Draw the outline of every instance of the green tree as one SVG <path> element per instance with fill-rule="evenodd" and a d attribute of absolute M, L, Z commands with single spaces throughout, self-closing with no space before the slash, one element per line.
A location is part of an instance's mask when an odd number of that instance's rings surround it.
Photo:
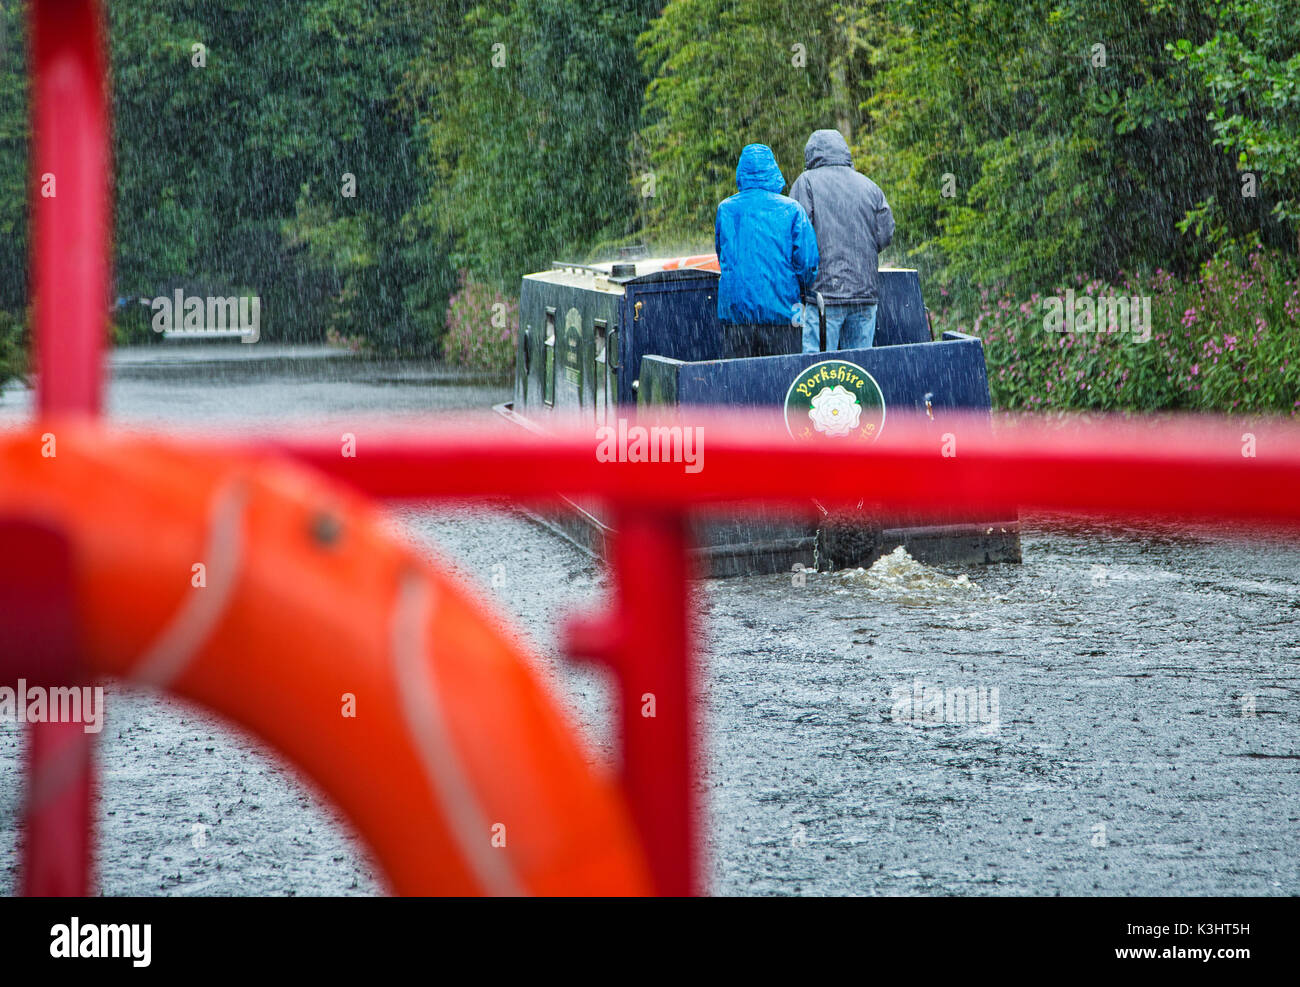
<path fill-rule="evenodd" d="M 0 386 L 23 373 L 25 366 L 25 312 L 27 301 L 28 246 L 26 213 L 28 205 L 28 127 L 25 40 L 22 3 L 17 0 L 0 0 Z"/>
<path fill-rule="evenodd" d="M 443 27 L 439 5 L 429 0 L 306 0 L 293 4 L 171 0 L 146 6 L 115 1 L 110 7 L 115 71 L 117 162 L 118 281 L 122 292 L 148 294 L 180 280 L 250 288 L 262 295 L 268 337 L 318 338 L 330 324 L 387 348 L 427 348 L 435 343 L 451 282 L 444 242 L 418 224 L 413 211 L 423 192 L 417 110 L 403 87 L 431 32 Z M 346 175 L 355 177 L 355 195 L 344 194 Z"/>
<path fill-rule="evenodd" d="M 514 287 L 518 277 L 561 256 L 587 252 L 596 243 L 623 240 L 636 230 L 636 203 L 629 154 L 638 119 L 643 81 L 636 64 L 634 43 L 656 4 L 642 0 L 620 0 L 593 6 L 578 0 L 517 0 L 501 9 L 478 5 L 466 14 L 464 36 L 440 47 L 438 54 L 450 67 L 450 92 L 428 119 L 431 149 L 441 179 L 427 209 L 457 241 L 457 262 L 507 287 Z"/>
<path fill-rule="evenodd" d="M 779 0 L 678 0 L 668 4 L 639 40 L 639 51 L 648 78 L 638 152 L 655 179 L 655 193 L 644 220 L 651 236 L 710 245 L 717 202 L 735 192 L 735 167 L 741 148 L 750 142 L 771 145 L 789 183 L 802 171 L 804 144 L 812 130 L 839 125 L 851 131 L 861 118 L 850 92 L 847 54 L 849 23 L 837 14 L 837 4 L 823 0 L 790 5 Z"/>
<path fill-rule="evenodd" d="M 1208 122 L 1221 96 L 1200 82 L 1192 68 L 1170 50 L 1202 51 L 1223 11 L 1218 4 L 1130 0 L 1046 0 L 954 6 L 936 0 L 914 0 L 907 4 L 875 2 L 857 14 L 871 72 L 865 101 L 872 120 L 859 146 L 865 166 L 877 175 L 899 214 L 899 240 L 915 260 L 958 288 L 983 281 L 1043 290 L 1065 275 L 1083 272 L 1106 278 L 1133 266 L 1193 271 L 1211 245 L 1185 235 L 1185 217 L 1207 199 L 1221 202 L 1223 221 L 1236 230 L 1256 228 L 1278 243 L 1278 230 L 1262 225 L 1258 206 L 1240 196 L 1236 163 L 1221 150 Z M 1269 0 L 1247 5 L 1260 16 Z"/>
<path fill-rule="evenodd" d="M 1187 64 L 1204 93 L 1215 147 L 1221 149 L 1237 169 L 1234 186 L 1200 202 L 1183 225 L 1219 241 L 1240 239 L 1256 226 L 1265 240 L 1285 240 L 1294 252 L 1300 244 L 1290 238 L 1300 233 L 1300 20 L 1289 0 L 1231 0 L 1210 5 L 1205 13 L 1213 26 L 1213 35 L 1199 43 L 1182 37 L 1166 46 L 1176 59 Z M 1152 4 L 1162 9 L 1170 5 L 1167 0 Z"/>
<path fill-rule="evenodd" d="M 27 279 L 28 137 L 28 115 L 24 21 L 22 0 L 0 0 L 0 310 L 19 312 L 26 306 Z"/>

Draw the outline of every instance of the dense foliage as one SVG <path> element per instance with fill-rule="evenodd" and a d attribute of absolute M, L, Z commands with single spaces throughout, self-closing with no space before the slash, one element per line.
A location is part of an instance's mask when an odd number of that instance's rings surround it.
<path fill-rule="evenodd" d="M 804 142 L 812 130 L 835 123 L 851 128 L 859 117 L 842 78 L 846 40 L 842 24 L 834 16 L 836 5 L 826 0 L 808 0 L 795 6 L 780 0 L 679 0 L 668 4 L 642 37 L 639 50 L 649 78 L 644 107 L 645 122 L 637 145 L 655 180 L 655 193 L 647 216 L 650 235 L 711 248 L 716 202 L 736 191 L 735 172 L 739 150 L 750 142 L 771 145 L 789 185 L 802 168 Z"/>
<path fill-rule="evenodd" d="M 447 238 L 420 214 L 429 190 L 424 119 L 437 90 L 412 83 L 415 66 L 428 55 L 431 37 L 450 37 L 459 27 L 461 11 L 434 0 L 300 0 L 291 4 L 266 4 L 251 0 L 171 0 L 142 4 L 111 0 L 109 8 L 115 127 L 116 219 L 115 296 L 150 298 L 180 288 L 194 294 L 256 293 L 262 297 L 263 339 L 320 339 L 330 330 L 390 349 L 429 350 L 438 339 L 454 277 Z M 3 183 L 0 308 L 20 309 L 25 293 L 26 118 L 20 0 L 3 0 L 5 59 L 0 64 L 0 179 Z M 127 317 L 125 334 L 141 341 L 152 337 L 146 322 Z"/>
<path fill-rule="evenodd" d="M 732 191 L 736 154 L 750 140 L 771 144 L 789 181 L 799 173 L 807 133 L 831 125 L 848 135 L 858 165 L 887 191 L 899 224 L 887 261 L 921 268 L 927 296 L 949 325 L 986 333 L 998 402 L 1015 406 L 1293 408 L 1300 211 L 1300 23 L 1291 0 L 859 0 L 609 0 L 308 0 L 270 5 L 250 0 L 110 0 L 116 122 L 117 296 L 150 296 L 173 289 L 262 295 L 265 339 L 356 339 L 374 347 L 509 364 L 499 326 L 475 321 L 511 302 L 520 275 L 559 257 L 587 259 L 640 240 L 660 249 L 709 248 L 715 203 Z M 25 309 L 25 93 L 20 0 L 0 1 L 0 312 L 0 378 Z M 1041 301 L 1068 286 L 1151 296 L 1154 339 L 1141 345 L 1118 333 L 1076 338 L 1043 331 Z M 147 322 L 119 319 L 120 336 L 149 338 Z"/>
<path fill-rule="evenodd" d="M 1277 252 L 1255 251 L 1239 264 L 1225 257 L 1206 261 L 1194 278 L 1181 279 L 1159 268 L 1150 276 L 1121 274 L 1111 281 L 1075 279 L 1052 287 L 1051 296 L 1062 297 L 1067 291 L 1093 300 L 1109 317 L 1109 298 L 1150 299 L 1150 321 L 1138 328 L 1130 319 L 1098 317 L 1088 330 L 1062 334 L 1047 327 L 1044 297 L 1035 292 L 1025 299 L 1007 292 L 981 291 L 972 317 L 941 310 L 935 326 L 974 333 L 984 340 L 993 402 L 1001 408 L 1030 410 L 1055 409 L 1136 410 L 1175 409 L 1300 413 L 1300 278 Z"/>
<path fill-rule="evenodd" d="M 26 342 L 23 320 L 7 311 L 0 309 L 0 388 L 13 377 L 21 376 L 26 367 Z"/>
<path fill-rule="evenodd" d="M 117 147 L 118 294 L 153 296 L 182 283 L 210 286 L 219 294 L 252 285 L 262 297 L 265 338 L 317 338 L 327 329 L 364 335 L 381 347 L 423 349 L 435 340 L 452 280 L 445 241 L 416 216 L 426 183 L 418 163 L 424 140 L 419 121 L 426 93 L 413 93 L 405 86 L 412 64 L 422 56 L 430 32 L 453 30 L 458 20 L 433 0 L 302 0 L 293 4 L 266 4 L 250 0 L 169 0 L 153 4 L 111 3 Z"/>
<path fill-rule="evenodd" d="M 635 193 L 629 166 L 629 145 L 636 131 L 644 82 L 632 53 L 636 37 L 657 5 L 643 0 L 613 0 L 595 5 L 579 0 L 517 0 L 499 11 L 482 5 L 467 12 L 463 34 L 443 65 L 449 98 L 434 105 L 428 121 L 438 176 L 430 211 L 455 239 L 458 259 L 478 273 L 495 279 L 501 287 L 517 287 L 517 277 L 563 255 L 585 254 L 597 244 L 624 240 L 636 231 Z"/>

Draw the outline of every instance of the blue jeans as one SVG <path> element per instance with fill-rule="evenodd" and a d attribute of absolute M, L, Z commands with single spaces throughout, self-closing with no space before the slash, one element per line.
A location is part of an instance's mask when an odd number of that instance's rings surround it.
<path fill-rule="evenodd" d="M 877 304 L 825 304 L 827 330 L 827 351 L 869 348 L 873 345 L 876 324 Z M 819 313 L 815 303 L 805 303 L 803 310 L 803 353 L 814 353 L 820 351 Z"/>

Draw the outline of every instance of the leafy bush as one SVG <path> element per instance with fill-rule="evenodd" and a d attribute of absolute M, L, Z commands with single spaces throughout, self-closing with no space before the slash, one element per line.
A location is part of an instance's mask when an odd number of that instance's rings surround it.
<path fill-rule="evenodd" d="M 1069 286 L 1077 296 L 1150 296 L 1151 311 L 1150 338 L 1145 344 L 1126 326 L 1104 326 L 1108 331 L 1052 332 L 1045 327 L 1046 297 L 1036 292 L 1026 299 L 982 288 L 974 307 L 948 308 L 937 315 L 936 326 L 975 334 L 984 340 L 993 402 L 999 408 L 1035 410 L 1056 409 L 1128 410 L 1179 409 L 1300 415 L 1300 269 L 1285 255 L 1256 249 L 1239 262 L 1220 255 L 1202 265 L 1196 277 L 1180 280 L 1162 269 L 1149 276 L 1123 275 L 1116 284 L 1076 277 Z M 1059 285 L 1051 294 L 1063 298 L 1067 285 Z"/>
<path fill-rule="evenodd" d="M 114 309 L 111 318 L 111 331 L 110 340 L 113 345 L 146 345 L 158 342 L 161 338 L 161 334 L 154 332 L 152 326 L 152 308 L 142 304 L 135 298 L 129 298 L 126 302 Z"/>
<path fill-rule="evenodd" d="M 26 335 L 24 318 L 0 309 L 0 388 L 12 379 L 22 377 L 26 370 Z"/>
<path fill-rule="evenodd" d="M 518 322 L 518 301 L 501 293 L 488 284 L 462 270 L 459 289 L 450 297 L 446 319 L 447 329 L 443 341 L 443 356 L 448 362 L 461 367 L 509 372 L 514 366 L 514 336 Z"/>

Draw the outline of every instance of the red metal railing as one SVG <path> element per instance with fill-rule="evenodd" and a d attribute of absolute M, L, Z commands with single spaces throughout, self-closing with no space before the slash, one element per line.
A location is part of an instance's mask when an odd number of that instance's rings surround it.
<path fill-rule="evenodd" d="M 942 425 L 893 413 L 879 440 L 864 449 L 836 443 L 805 445 L 788 440 L 778 421 L 756 411 L 746 416 L 706 411 L 686 419 L 656 419 L 660 426 L 702 427 L 700 472 L 688 472 L 681 463 L 601 462 L 591 430 L 558 431 L 544 441 L 513 431 L 469 429 L 435 435 L 393 430 L 358 437 L 356 458 L 340 457 L 337 438 L 283 437 L 267 440 L 261 447 L 297 459 L 374 497 L 395 500 L 509 498 L 516 502 L 543 506 L 557 503 L 560 496 L 602 498 L 635 510 L 684 512 L 712 504 L 739 505 L 778 504 L 807 509 L 813 496 L 827 506 L 853 507 L 866 497 L 874 507 L 943 518 L 958 510 L 972 518 L 1014 518 L 1018 509 L 1109 514 L 1140 521 L 1168 519 L 1240 520 L 1287 526 L 1300 516 L 1300 431 L 1295 423 L 1280 421 L 1251 424 L 1210 418 L 1168 421 L 1158 426 L 1118 421 L 1052 424 L 1028 420 L 992 431 L 985 416 L 948 416 Z"/>
<path fill-rule="evenodd" d="M 912 517 L 949 516 L 957 504 L 972 517 L 1014 517 L 1019 509 L 1079 511 L 1131 517 L 1246 521 L 1291 528 L 1300 525 L 1300 432 L 1284 424 L 1256 428 L 1246 444 L 1239 425 L 1190 423 L 1147 429 L 1110 424 L 1066 431 L 1031 425 L 993 438 L 984 421 L 945 424 L 896 422 L 888 430 L 869 450 L 799 446 L 745 421 L 713 419 L 703 424 L 705 468 L 690 474 L 678 463 L 600 463 L 591 434 L 567 434 L 551 440 L 476 432 L 360 435 L 356 457 L 343 458 L 336 442 L 286 437 L 255 446 L 257 454 L 288 456 L 379 498 L 417 500 L 505 497 L 534 504 L 556 504 L 562 495 L 596 497 L 614 507 L 618 526 L 611 563 L 616 595 L 614 613 L 602 622 L 577 621 L 568 632 L 571 653 L 608 664 L 617 680 L 624 788 L 661 894 L 691 894 L 701 888 L 696 772 L 698 765 L 686 516 L 704 504 L 807 506 L 812 495 L 827 505 L 857 505 L 866 493 L 875 508 L 904 510 Z M 39 408 L 42 415 L 97 415 L 107 306 L 108 182 L 106 83 L 99 0 L 37 0 L 32 4 L 34 59 L 33 233 Z M 61 755 L 86 736 L 76 724 L 32 727 L 23 888 L 30 895 L 77 895 L 89 892 L 92 782 L 88 758 Z M 0 520 L 0 598 L 12 647 L 4 674 L 23 667 L 48 678 L 76 677 L 76 655 L 68 548 L 46 534 Z M 55 175 L 56 196 L 41 196 L 41 177 Z M 28 551 L 42 553 L 43 563 L 16 576 L 18 563 L 31 567 Z M 654 696 L 655 717 L 641 715 L 648 696 Z"/>
<path fill-rule="evenodd" d="M 38 0 L 30 6 L 32 147 L 31 152 L 31 233 L 33 244 L 34 353 L 39 372 L 38 407 L 42 415 L 98 415 L 109 295 L 110 169 L 109 113 L 102 9 L 93 0 Z M 28 727 L 29 791 L 26 805 L 24 887 L 28 895 L 84 895 L 90 891 L 93 776 L 90 745 L 79 724 L 48 723 Z M 15 610 L 41 639 L 47 668 L 62 665 L 65 685 L 76 676 L 75 636 L 67 620 L 71 605 L 71 571 L 67 551 L 53 550 L 38 567 L 41 583 L 28 585 L 29 591 L 39 589 L 58 600 L 47 609 Z M 24 559 L 14 546 L 19 532 L 9 531 L 10 559 Z"/>

